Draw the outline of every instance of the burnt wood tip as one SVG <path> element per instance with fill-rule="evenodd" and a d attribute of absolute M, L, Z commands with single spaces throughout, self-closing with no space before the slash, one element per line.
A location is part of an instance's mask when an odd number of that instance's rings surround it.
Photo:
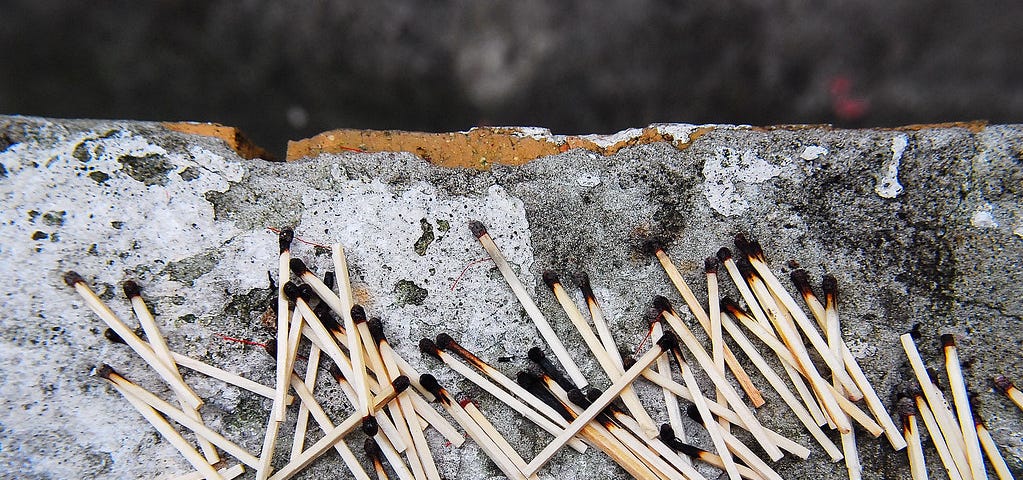
<path fill-rule="evenodd" d="M 810 295 L 814 295 L 812 289 L 809 276 L 806 270 L 802 269 L 792 270 L 790 274 L 790 279 L 803 296 Z"/>
<path fill-rule="evenodd" d="M 481 222 L 474 220 L 469 222 L 469 227 L 472 233 L 476 238 L 480 238 L 488 233 L 486 226 Z"/>
<path fill-rule="evenodd" d="M 719 261 L 723 263 L 732 258 L 732 251 L 727 247 L 723 247 L 718 250 L 716 255 Z"/>
<path fill-rule="evenodd" d="M 540 347 L 536 346 L 530 348 L 527 353 L 527 357 L 531 360 L 535 362 L 541 362 L 546 360 L 546 356 Z"/>
<path fill-rule="evenodd" d="M 282 290 L 285 296 L 288 300 L 294 301 L 297 299 L 302 297 L 302 291 L 300 287 L 295 283 L 291 281 L 287 281 L 284 285 Z"/>
<path fill-rule="evenodd" d="M 663 351 L 676 350 L 678 346 L 678 340 L 674 333 L 670 331 L 666 331 L 657 341 L 656 343 Z"/>
<path fill-rule="evenodd" d="M 837 296 L 837 279 L 833 275 L 827 274 L 823 276 L 822 285 L 822 289 L 825 296 L 829 296 L 833 297 Z"/>
<path fill-rule="evenodd" d="M 95 369 L 95 376 L 97 376 L 105 379 L 110 380 L 111 375 L 118 373 L 109 365 L 104 363 Z"/>
<path fill-rule="evenodd" d="M 360 429 L 369 437 L 373 437 L 376 436 L 379 430 L 379 424 L 373 416 L 367 416 L 363 418 Z"/>
<path fill-rule="evenodd" d="M 443 333 L 438 334 L 435 340 L 436 346 L 437 348 L 446 349 L 450 348 L 454 344 L 456 344 L 455 340 L 449 334 L 441 332 Z"/>
<path fill-rule="evenodd" d="M 670 302 L 665 296 L 658 295 L 653 298 L 653 307 L 661 312 L 669 312 L 674 311 Z"/>
<path fill-rule="evenodd" d="M 432 394 L 438 399 L 444 402 L 448 402 L 447 396 L 443 394 L 442 388 L 434 376 L 430 374 L 422 374 L 420 377 L 420 385 Z"/>
<path fill-rule="evenodd" d="M 141 289 L 139 285 L 135 282 L 131 280 L 127 280 L 122 283 L 122 289 L 125 296 L 130 299 L 140 295 Z"/>
<path fill-rule="evenodd" d="M 361 305 L 355 304 L 351 309 L 350 313 L 353 321 L 356 325 L 367 321 L 367 317 L 364 309 Z"/>
<path fill-rule="evenodd" d="M 367 456 L 375 463 L 379 463 L 380 461 L 381 451 L 375 441 L 371 438 L 366 438 L 364 442 L 364 450 Z"/>
<path fill-rule="evenodd" d="M 74 271 L 67 271 L 63 277 L 65 283 L 70 287 L 75 287 L 79 283 L 85 283 L 85 281 L 81 275 Z"/>
<path fill-rule="evenodd" d="M 290 268 L 295 275 L 300 276 L 304 274 L 309 271 L 305 263 L 300 259 L 296 258 L 292 258 L 289 263 Z"/>
<path fill-rule="evenodd" d="M 999 374 L 993 378 L 993 383 L 996 388 L 1002 392 L 1005 393 L 1014 388 L 1014 384 L 1003 375 Z"/>
<path fill-rule="evenodd" d="M 115 331 L 111 328 L 108 328 L 104 330 L 103 334 L 106 339 L 111 342 L 114 343 L 126 344 L 125 340 Z"/>
<path fill-rule="evenodd" d="M 281 228 L 278 236 L 279 238 L 279 248 L 281 253 L 290 250 L 291 243 L 294 239 L 294 231 L 290 226 Z"/>
<path fill-rule="evenodd" d="M 705 268 L 705 273 L 717 275 L 720 263 L 716 257 L 709 257 L 705 259 L 704 270 Z"/>
<path fill-rule="evenodd" d="M 576 274 L 576 279 L 582 293 L 587 301 L 595 301 L 595 296 L 593 292 L 589 276 L 586 272 L 580 272 Z"/>
<path fill-rule="evenodd" d="M 649 255 L 655 255 L 659 252 L 664 250 L 664 245 L 658 240 L 651 239 L 644 242 L 642 248 L 643 252 Z"/>
<path fill-rule="evenodd" d="M 580 389 L 577 388 L 567 391 L 567 396 L 570 401 L 575 404 L 585 409 L 589 407 L 591 403 L 586 396 Z"/>
<path fill-rule="evenodd" d="M 740 314 L 744 316 L 749 316 L 741 307 L 735 300 L 730 297 L 725 297 L 721 299 L 720 305 L 722 309 L 726 312 L 734 316 L 738 317 Z"/>
<path fill-rule="evenodd" d="M 556 284 L 560 284 L 560 280 L 558 274 L 551 270 L 547 270 L 543 272 L 542 277 L 544 282 L 549 288 L 553 290 Z"/>
<path fill-rule="evenodd" d="M 379 344 L 386 342 L 386 337 L 383 328 L 382 321 L 378 318 L 372 318 L 367 321 L 367 326 L 371 336 L 374 341 Z"/>
<path fill-rule="evenodd" d="M 901 419 L 904 431 L 909 429 L 909 417 L 916 415 L 916 408 L 914 400 L 908 397 L 903 396 L 898 400 L 897 409 L 900 419 Z"/>
<path fill-rule="evenodd" d="M 948 347 L 955 347 L 956 345 L 954 335 L 946 333 L 941 335 L 941 340 L 943 347 L 947 348 Z"/>
<path fill-rule="evenodd" d="M 324 275 L 322 282 L 327 288 L 332 290 L 335 286 L 336 280 L 336 276 L 334 271 L 327 271 Z"/>
<path fill-rule="evenodd" d="M 429 355 L 435 358 L 440 359 L 439 350 L 435 342 L 428 338 L 422 338 L 419 343 L 419 348 L 421 352 Z"/>
<path fill-rule="evenodd" d="M 405 375 L 400 375 L 391 382 L 392 388 L 399 394 L 403 392 L 408 389 L 411 384 L 411 380 Z"/>

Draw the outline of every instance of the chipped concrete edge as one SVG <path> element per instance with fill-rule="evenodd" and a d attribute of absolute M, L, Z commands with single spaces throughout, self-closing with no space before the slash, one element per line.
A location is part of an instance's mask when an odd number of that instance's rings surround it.
<path fill-rule="evenodd" d="M 162 122 L 162 126 L 168 129 L 182 133 L 214 137 L 222 140 L 241 157 L 249 160 L 257 158 L 274 161 L 274 156 L 264 149 L 249 140 L 239 128 L 216 123 L 202 122 Z"/>

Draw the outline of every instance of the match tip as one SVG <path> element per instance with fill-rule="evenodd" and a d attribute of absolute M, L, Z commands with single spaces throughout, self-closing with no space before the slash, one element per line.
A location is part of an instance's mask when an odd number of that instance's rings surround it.
<path fill-rule="evenodd" d="M 67 271 L 63 277 L 65 282 L 69 287 L 73 287 L 79 283 L 85 283 L 85 281 L 81 275 L 74 271 Z"/>
<path fill-rule="evenodd" d="M 287 299 L 293 301 L 301 297 L 301 289 L 295 282 L 289 281 L 284 284 L 282 291 Z"/>
<path fill-rule="evenodd" d="M 732 251 L 727 247 L 723 247 L 718 250 L 716 255 L 719 261 L 723 263 L 732 258 Z"/>
<path fill-rule="evenodd" d="M 540 384 L 540 377 L 534 373 L 527 371 L 519 371 L 516 377 L 517 383 L 528 390 L 534 388 Z"/>
<path fill-rule="evenodd" d="M 130 299 L 135 297 L 140 296 L 141 289 L 139 285 L 135 282 L 131 280 L 127 280 L 122 283 L 122 289 L 126 297 Z"/>
<path fill-rule="evenodd" d="M 955 347 L 955 340 L 954 335 L 946 333 L 941 335 L 941 340 L 943 347 Z"/>
<path fill-rule="evenodd" d="M 280 229 L 279 236 L 279 245 L 281 253 L 290 249 L 290 246 L 294 238 L 294 230 L 290 227 L 284 227 Z"/>
<path fill-rule="evenodd" d="M 114 343 L 126 344 L 125 340 L 115 331 L 111 328 L 108 327 L 103 334 L 106 339 L 111 342 Z"/>
<path fill-rule="evenodd" d="M 382 453 L 373 438 L 366 438 L 364 442 L 364 450 L 367 456 L 373 461 L 378 462 Z"/>
<path fill-rule="evenodd" d="M 676 437 L 674 430 L 669 423 L 665 423 L 660 426 L 659 431 L 659 437 L 661 440 L 666 442 L 670 440 L 674 440 Z"/>
<path fill-rule="evenodd" d="M 736 262 L 737 269 L 739 270 L 741 276 L 748 282 L 752 280 L 756 275 L 755 271 L 750 263 L 747 259 L 743 258 Z"/>
<path fill-rule="evenodd" d="M 428 338 L 422 338 L 419 343 L 419 347 L 420 351 L 424 353 L 434 357 L 440 360 L 439 350 L 435 342 Z"/>
<path fill-rule="evenodd" d="M 276 339 L 271 339 L 266 342 L 263 346 L 264 351 L 269 355 L 276 358 L 277 351 L 278 347 L 278 343 Z"/>
<path fill-rule="evenodd" d="M 809 275 L 807 271 L 803 269 L 795 269 L 790 274 L 790 279 L 803 296 L 813 294 L 810 281 Z"/>
<path fill-rule="evenodd" d="M 300 259 L 296 258 L 292 258 L 289 264 L 290 268 L 294 274 L 300 276 L 309 271 L 305 263 Z"/>
<path fill-rule="evenodd" d="M 665 296 L 658 295 L 653 298 L 653 307 L 661 312 L 668 311 L 672 311 L 673 309 L 670 302 Z"/>
<path fill-rule="evenodd" d="M 368 437 L 372 437 L 376 436 L 379 430 L 379 424 L 373 416 L 367 416 L 362 419 L 361 429 Z"/>
<path fill-rule="evenodd" d="M 116 373 L 113 368 L 109 365 L 104 363 L 97 367 L 94 371 L 94 375 L 109 380 L 111 375 Z"/>
<path fill-rule="evenodd" d="M 908 429 L 908 418 L 916 415 L 916 408 L 914 400 L 908 397 L 901 397 L 898 401 L 897 408 L 898 414 L 903 424 L 904 429 Z"/>
<path fill-rule="evenodd" d="M 649 239 L 643 243 L 642 249 L 645 254 L 651 255 L 655 255 L 659 252 L 664 251 L 664 245 L 660 241 L 653 239 Z"/>
<path fill-rule="evenodd" d="M 592 300 L 596 297 L 593 292 L 589 276 L 586 272 L 580 272 L 575 275 L 577 282 L 584 297 L 588 301 Z"/>
<path fill-rule="evenodd" d="M 657 345 L 664 351 L 672 350 L 677 348 L 678 344 L 678 340 L 676 336 L 671 331 L 667 331 L 656 341 Z"/>
<path fill-rule="evenodd" d="M 647 324 L 651 326 L 655 323 L 662 321 L 662 314 L 664 311 L 664 309 L 652 307 L 647 309 L 644 315 L 644 319 Z"/>
<path fill-rule="evenodd" d="M 378 344 L 385 342 L 386 340 L 382 324 L 382 321 L 378 318 L 372 318 L 367 321 L 367 326 L 369 330 L 371 336 L 374 341 Z"/>
<path fill-rule="evenodd" d="M 741 307 L 735 300 L 730 297 L 725 296 L 720 301 L 720 305 L 723 310 L 724 311 L 737 317 L 736 313 L 740 312 L 744 314 Z"/>
<path fill-rule="evenodd" d="M 627 370 L 631 368 L 636 362 L 635 358 L 634 358 L 630 356 L 626 356 L 624 357 L 623 358 L 623 368 Z"/>
<path fill-rule="evenodd" d="M 686 415 L 691 419 L 695 421 L 700 424 L 704 423 L 702 416 L 699 411 L 695 404 L 689 404 L 686 408 Z"/>
<path fill-rule="evenodd" d="M 443 332 L 438 334 L 435 340 L 436 347 L 442 349 L 446 349 L 450 346 L 456 342 L 449 334 Z"/>
<path fill-rule="evenodd" d="M 737 249 L 740 253 L 748 255 L 750 246 L 750 242 L 744 234 L 740 232 L 735 235 L 734 239 L 734 243 Z"/>
<path fill-rule="evenodd" d="M 408 389 L 411 384 L 411 380 L 406 375 L 400 375 L 393 380 L 391 384 L 394 389 L 397 393 L 401 393 Z"/>
<path fill-rule="evenodd" d="M 422 374 L 419 381 L 423 388 L 435 395 L 435 396 L 439 398 L 442 396 L 439 395 L 441 388 L 440 384 L 434 376 L 430 374 Z"/>
<path fill-rule="evenodd" d="M 829 274 L 824 274 L 822 282 L 822 289 L 825 296 L 831 296 L 833 297 L 837 295 L 837 279 L 833 275 Z"/>
<path fill-rule="evenodd" d="M 361 305 L 355 304 L 351 309 L 350 313 L 353 321 L 356 325 L 367 321 L 366 313 L 364 309 Z"/>
<path fill-rule="evenodd" d="M 543 280 L 546 285 L 553 290 L 555 285 L 556 284 L 560 284 L 560 280 L 558 275 L 554 271 L 550 270 L 545 270 L 542 275 Z"/>
<path fill-rule="evenodd" d="M 720 264 L 719 260 L 715 257 L 709 257 L 705 259 L 705 272 L 708 274 L 717 274 Z"/>
<path fill-rule="evenodd" d="M 590 403 L 586 396 L 580 389 L 576 388 L 577 389 L 572 389 L 567 392 L 567 396 L 570 401 L 575 404 L 586 409 Z"/>
<path fill-rule="evenodd" d="M 541 362 L 546 360 L 546 356 L 542 349 L 537 346 L 533 346 L 535 347 L 530 348 L 527 353 L 527 357 L 532 361 L 537 362 Z"/>
<path fill-rule="evenodd" d="M 343 380 L 345 380 L 343 373 L 337 365 L 332 364 L 328 370 L 331 376 L 339 383 Z"/>
<path fill-rule="evenodd" d="M 1009 380 L 1003 375 L 999 374 L 993 378 L 993 383 L 996 388 L 1002 392 L 1006 393 L 1015 386 L 1012 384 L 1014 383 Z"/>
<path fill-rule="evenodd" d="M 475 220 L 469 221 L 469 227 L 472 233 L 476 238 L 480 238 L 488 233 L 486 226 L 481 222 Z"/>
<path fill-rule="evenodd" d="M 589 387 L 586 393 L 587 399 L 591 402 L 596 401 L 604 392 L 594 387 Z M 613 407 L 614 405 L 613 403 L 608 407 Z"/>
<path fill-rule="evenodd" d="M 329 289 L 333 290 L 336 282 L 336 276 L 334 271 L 327 271 L 324 275 L 322 282 Z"/>

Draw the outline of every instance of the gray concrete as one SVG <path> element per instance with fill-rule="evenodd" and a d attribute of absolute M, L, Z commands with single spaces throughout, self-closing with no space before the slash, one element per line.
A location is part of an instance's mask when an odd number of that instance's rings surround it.
<path fill-rule="evenodd" d="M 1023 473 L 1022 413 L 989 387 L 996 372 L 1023 380 L 1019 330 L 1023 316 L 1022 126 L 990 126 L 974 132 L 958 128 L 907 131 L 755 130 L 729 127 L 702 136 L 683 152 L 663 143 L 629 148 L 609 158 L 575 150 L 518 167 L 481 172 L 437 168 L 409 154 L 343 154 L 283 164 L 241 159 L 217 140 L 168 132 L 155 124 L 0 117 L 0 273 L 5 298 L 0 323 L 0 463 L 13 478 L 151 478 L 189 470 L 185 462 L 110 388 L 88 374 L 101 361 L 166 395 L 157 378 L 130 350 L 104 340 L 102 323 L 60 279 L 65 270 L 78 270 L 124 319 L 131 314 L 116 285 L 128 278 L 140 281 L 173 349 L 272 385 L 273 361 L 259 349 L 221 340 L 219 334 L 265 342 L 270 337 L 259 320 L 270 299 L 266 271 L 276 268 L 276 238 L 266 226 L 293 225 L 299 237 L 319 243 L 342 242 L 349 252 L 354 284 L 370 315 L 383 317 L 392 343 L 415 364 L 436 373 L 453 391 L 473 397 L 528 459 L 551 438 L 496 407 L 492 399 L 416 352 L 417 339 L 446 331 L 488 360 L 516 356 L 499 367 L 510 374 L 529 365 L 521 353 L 536 343 L 535 330 L 494 268 L 487 262 L 470 265 L 455 288 L 452 283 L 469 263 L 486 256 L 465 225 L 469 219 L 483 220 L 595 384 L 607 385 L 539 277 L 545 268 L 558 269 L 575 295 L 570 273 L 587 270 L 625 350 L 635 349 L 647 331 L 641 316 L 654 293 L 681 303 L 658 264 L 638 248 L 646 237 L 660 237 L 700 295 L 702 261 L 742 230 L 761 240 L 773 266 L 786 273 L 791 259 L 808 269 L 816 282 L 825 270 L 839 278 L 844 336 L 886 402 L 900 383 L 912 379 L 897 337 L 919 324 L 922 354 L 939 368 L 938 334 L 958 334 L 967 380 L 982 402 L 981 411 L 1016 474 Z M 203 412 L 210 425 L 257 452 L 270 402 L 190 372 L 185 377 L 208 402 Z M 773 392 L 764 392 L 769 403 L 758 412 L 768 426 L 791 435 L 814 450 L 808 462 L 785 458 L 777 467 L 785 478 L 832 478 L 844 476 L 843 464 L 829 464 Z M 477 479 L 501 476 L 470 442 L 456 450 L 430 431 L 435 453 L 446 478 Z M 598 453 L 562 452 L 540 478 L 617 478 L 624 474 Z M 866 478 L 908 478 L 906 455 L 861 432 L 859 446 Z M 331 267 L 329 253 L 297 242 L 294 250 L 319 274 Z M 318 391 L 329 412 L 340 418 L 350 409 L 322 377 Z M 334 478 L 341 467 L 335 455 L 313 465 L 305 478 Z M 651 406 L 660 404 L 659 392 L 645 387 L 640 392 Z M 935 452 L 925 443 L 932 475 L 941 470 Z M 710 448 L 709 440 L 690 423 L 695 443 Z M 282 464 L 290 445 L 280 443 L 276 464 Z M 732 285 L 724 281 L 724 293 L 736 297 Z M 291 432 L 294 410 L 282 431 Z"/>

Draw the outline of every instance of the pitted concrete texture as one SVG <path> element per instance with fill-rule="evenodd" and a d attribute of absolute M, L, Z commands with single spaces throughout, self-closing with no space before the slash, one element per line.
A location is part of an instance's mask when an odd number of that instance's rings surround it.
<path fill-rule="evenodd" d="M 704 295 L 702 261 L 742 231 L 760 240 L 780 277 L 797 261 L 816 281 L 827 271 L 838 277 L 843 335 L 882 398 L 892 407 L 898 386 L 913 379 L 897 337 L 916 327 L 927 364 L 942 371 L 939 334 L 956 333 L 966 378 L 995 439 L 1017 477 L 1023 472 L 1023 414 L 990 386 L 995 373 L 1023 380 L 1023 266 L 1023 126 L 939 127 L 908 130 L 755 129 L 739 127 L 710 129 L 682 149 L 667 143 L 641 144 L 606 156 L 574 149 L 514 167 L 494 164 L 489 171 L 437 167 L 409 153 L 339 153 L 281 163 L 242 159 L 220 140 L 176 132 L 152 123 L 0 117 L 0 273 L 5 299 L 0 324 L 0 462 L 9 478 L 156 478 L 189 471 L 188 465 L 114 390 L 88 373 L 102 361 L 165 397 L 170 392 L 132 351 L 103 338 L 104 325 L 62 281 L 64 271 L 77 270 L 124 320 L 132 316 L 118 286 L 126 278 L 140 282 L 172 349 L 272 386 L 274 361 L 257 347 L 223 339 L 269 340 L 260 317 L 273 300 L 266 273 L 277 266 L 277 241 L 269 226 L 292 225 L 300 239 L 322 244 L 340 241 L 347 250 L 357 299 L 381 319 L 396 350 L 461 396 L 474 398 L 524 457 L 530 459 L 552 438 L 495 403 L 494 399 L 416 350 L 418 339 L 446 332 L 509 375 L 530 366 L 523 353 L 539 341 L 534 327 L 467 227 L 468 220 L 482 220 L 594 385 L 609 385 L 540 278 L 546 268 L 560 272 L 570 292 L 581 300 L 571 273 L 588 271 L 622 350 L 634 351 L 648 332 L 642 316 L 655 293 L 683 305 L 658 263 L 640 249 L 644 239 L 660 238 L 698 295 Z M 257 453 L 271 402 L 185 369 L 185 378 L 207 402 L 202 411 L 210 426 Z M 766 425 L 812 448 L 808 461 L 787 457 L 775 465 L 784 478 L 843 478 L 844 464 L 832 464 L 759 375 L 753 375 L 768 403 L 757 412 Z M 470 441 L 456 450 L 430 429 L 428 436 L 443 477 L 451 479 L 500 478 L 500 473 Z M 624 478 L 625 473 L 593 449 L 583 455 L 563 450 L 540 472 L 540 479 Z M 858 446 L 866 479 L 909 478 L 906 454 L 860 431 Z M 335 420 L 352 411 L 326 375 L 318 382 L 317 395 Z M 327 250 L 297 241 L 293 250 L 319 275 L 332 267 Z M 333 452 L 311 466 L 301 478 L 348 478 Z M 273 463 L 286 463 L 297 409 L 290 409 Z M 640 394 L 658 422 L 666 419 L 659 391 L 640 383 Z M 710 449 L 710 440 L 686 418 L 691 442 Z M 942 471 L 932 444 L 924 440 L 931 475 Z M 722 294 L 739 297 L 726 279 Z"/>

